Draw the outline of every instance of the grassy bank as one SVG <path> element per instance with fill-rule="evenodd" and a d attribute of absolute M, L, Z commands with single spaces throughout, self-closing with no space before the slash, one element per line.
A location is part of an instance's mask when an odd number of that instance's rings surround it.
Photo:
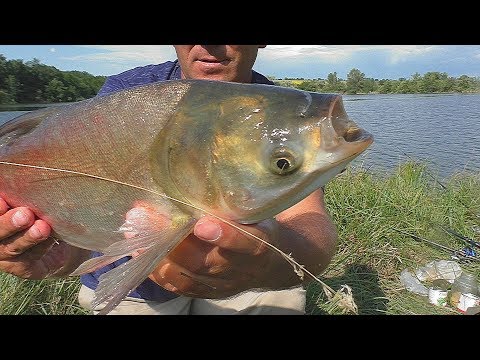
<path fill-rule="evenodd" d="M 439 223 L 478 241 L 480 237 L 472 228 L 480 221 L 470 213 L 480 214 L 480 174 L 475 176 L 462 174 L 455 175 L 445 182 L 446 191 L 428 175 L 430 170 L 420 164 L 404 163 L 392 175 L 372 174 L 363 170 L 347 171 L 339 176 L 327 186 L 326 200 L 328 209 L 339 231 L 339 241 L 338 250 L 331 264 L 321 278 L 336 291 L 343 285 L 350 285 L 359 314 L 456 314 L 451 308 L 442 308 L 429 304 L 426 298 L 406 291 L 399 280 L 400 273 L 406 268 L 413 270 L 433 260 L 451 260 L 448 253 L 424 242 L 419 242 L 392 229 L 400 229 L 459 250 L 464 246 L 459 240 L 443 232 L 435 223 Z M 84 314 L 75 302 L 79 285 L 76 279 L 33 281 L 22 280 L 0 273 L 0 314 Z M 325 298 L 321 289 L 317 284 L 311 284 L 308 288 L 307 314 L 340 314 L 341 310 Z M 480 262 L 468 264 L 460 264 L 462 268 L 480 277 Z"/>
<path fill-rule="evenodd" d="M 327 206 L 339 231 L 339 242 L 338 251 L 329 267 L 322 277 L 327 284 L 337 290 L 343 283 L 350 286 L 360 314 L 451 314 L 458 313 L 450 308 L 437 307 L 428 303 L 426 298 L 407 291 L 398 279 L 400 274 L 406 267 L 412 271 L 434 260 L 452 260 L 449 253 L 425 242 L 419 242 L 394 230 L 394 228 L 428 239 L 457 250 L 463 249 L 464 245 L 461 241 L 445 233 L 437 224 L 441 224 L 473 239 L 479 240 L 480 235 L 474 232 L 473 227 L 479 225 L 479 219 L 471 213 L 480 215 L 480 173 L 475 176 L 463 174 L 454 175 L 447 181 L 443 181 L 446 191 L 430 175 L 436 176 L 425 166 L 405 162 L 394 173 L 387 176 L 373 175 L 365 171 L 345 172 L 328 185 L 326 197 Z M 315 284 L 308 288 L 308 314 L 336 314 L 341 311 L 326 301 L 320 288 Z M 460 265 L 463 270 L 473 273 L 480 279 L 480 262 Z"/>
<path fill-rule="evenodd" d="M 86 314 L 86 311 L 79 306 L 76 300 L 80 284 L 78 278 L 70 278 L 57 280 L 49 279 L 38 281 L 20 279 L 7 274 L 0 274 L 0 315 L 39 315 L 60 314 L 65 315 Z"/>

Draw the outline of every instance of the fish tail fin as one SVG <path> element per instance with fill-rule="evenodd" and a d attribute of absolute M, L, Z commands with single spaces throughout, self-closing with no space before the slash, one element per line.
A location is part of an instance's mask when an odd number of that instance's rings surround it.
<path fill-rule="evenodd" d="M 165 256 L 182 240 L 190 233 L 196 220 L 193 219 L 180 228 L 177 228 L 175 232 L 172 232 L 168 238 L 156 241 L 149 247 L 145 249 L 141 254 L 100 276 L 98 285 L 95 292 L 91 307 L 95 309 L 99 305 L 106 302 L 106 305 L 99 311 L 98 315 L 106 315 L 111 311 L 134 289 L 143 282 Z M 170 246 L 164 246 L 167 242 Z"/>

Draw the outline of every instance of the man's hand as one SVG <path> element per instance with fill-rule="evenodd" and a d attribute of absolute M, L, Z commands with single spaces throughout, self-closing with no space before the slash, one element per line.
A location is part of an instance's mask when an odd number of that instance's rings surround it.
<path fill-rule="evenodd" d="M 192 233 L 177 245 L 159 264 L 149 277 L 164 288 L 181 295 L 204 298 L 224 298 L 254 288 L 274 290 L 283 289 L 300 284 L 302 280 L 298 277 L 290 263 L 281 255 L 264 244 L 239 230 L 213 217 L 205 216 L 198 220 Z M 323 200 L 323 191 L 319 189 L 297 204 L 277 215 L 276 219 L 266 220 L 254 225 L 236 225 L 282 250 L 315 274 L 321 273 L 330 262 L 336 247 L 337 235 L 335 227 L 325 210 Z M 137 228 L 139 234 L 144 230 L 169 226 L 169 216 L 143 206 L 131 210 L 126 219 Z M 304 278 L 305 283 L 312 278 Z M 133 233 L 125 236 L 133 237 Z"/>
<path fill-rule="evenodd" d="M 271 271 L 272 264 L 279 259 L 286 261 L 265 244 L 238 229 L 211 216 L 204 216 L 196 222 L 193 232 L 180 242 L 158 265 L 149 277 L 155 282 L 166 289 L 181 295 L 204 298 L 224 298 L 252 288 L 260 287 L 265 288 L 272 276 Z M 158 208 L 151 207 L 147 204 L 139 203 L 126 214 L 125 230 L 125 237 L 129 239 L 150 234 L 172 226 L 170 214 L 160 212 Z M 230 222 L 234 225 L 270 243 L 274 244 L 276 240 L 278 223 L 273 219 L 264 221 L 255 225 L 242 225 Z M 145 250 L 140 249 L 131 255 L 136 257 Z M 161 237 L 155 241 L 162 241 Z"/>
<path fill-rule="evenodd" d="M 200 219 L 194 227 L 194 233 L 190 235 L 184 240 L 164 259 L 150 276 L 151 279 L 168 290 L 185 296 L 207 298 L 224 298 L 252 288 L 266 287 L 268 283 L 268 277 L 272 275 L 270 270 L 272 266 L 281 256 L 269 249 L 266 245 L 217 219 L 207 216 Z M 270 243 L 275 242 L 277 227 L 276 220 L 267 220 L 253 226 L 234 224 Z"/>
<path fill-rule="evenodd" d="M 51 227 L 44 221 L 36 218 L 32 211 L 25 207 L 19 207 L 11 209 L 7 203 L 0 197 L 0 270 L 17 276 L 22 278 L 33 279 L 42 279 L 53 275 L 57 276 L 66 275 L 74 269 L 67 269 L 65 265 L 71 265 L 72 256 L 76 256 L 85 251 L 73 247 L 63 242 L 57 243 L 50 237 Z"/>

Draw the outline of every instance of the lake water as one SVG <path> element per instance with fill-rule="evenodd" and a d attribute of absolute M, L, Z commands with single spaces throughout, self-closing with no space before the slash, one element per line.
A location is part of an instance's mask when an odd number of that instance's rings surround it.
<path fill-rule="evenodd" d="M 364 167 L 371 167 L 380 171 L 389 171 L 394 168 L 400 163 L 409 159 L 405 154 L 415 159 L 428 163 L 432 171 L 441 177 L 445 177 L 461 171 L 480 173 L 480 94 L 470 94 L 466 95 L 458 94 L 394 94 L 390 95 L 344 95 L 344 101 L 345 109 L 351 118 L 375 136 L 375 143 L 362 155 L 353 164 L 362 163 Z"/>
<path fill-rule="evenodd" d="M 480 173 L 480 94 L 463 95 L 459 94 L 398 94 L 386 95 L 343 95 L 345 109 L 351 118 L 375 136 L 375 142 L 369 149 L 351 164 L 355 167 L 362 166 L 373 171 L 389 172 L 408 158 L 405 153 L 414 159 L 427 162 L 434 173 L 443 178 L 461 171 Z M 28 111 L 29 107 L 15 107 L 3 112 L 0 107 L 0 124 L 12 118 Z"/>

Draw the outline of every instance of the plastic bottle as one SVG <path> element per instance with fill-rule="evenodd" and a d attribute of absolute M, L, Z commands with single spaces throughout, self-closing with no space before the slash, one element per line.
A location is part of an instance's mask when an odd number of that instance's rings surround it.
<path fill-rule="evenodd" d="M 449 302 L 453 307 L 457 308 L 460 298 L 461 294 L 472 294 L 478 296 L 479 294 L 478 284 L 474 275 L 464 272 L 463 272 L 454 282 L 450 291 Z"/>

